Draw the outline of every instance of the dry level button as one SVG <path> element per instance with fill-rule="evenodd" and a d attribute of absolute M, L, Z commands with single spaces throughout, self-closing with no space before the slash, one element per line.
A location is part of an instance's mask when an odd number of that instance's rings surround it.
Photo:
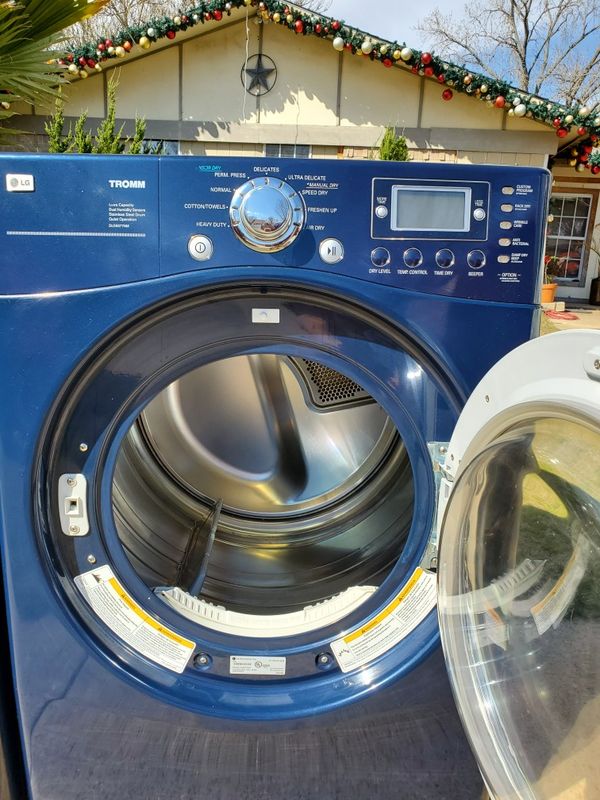
<path fill-rule="evenodd" d="M 502 212 L 508 213 L 513 211 L 513 205 L 508 203 L 503 203 L 505 204 L 501 204 L 500 208 Z"/>
<path fill-rule="evenodd" d="M 202 235 L 192 235 L 188 242 L 188 251 L 191 257 L 196 260 L 201 261 L 209 260 L 212 256 L 214 251 L 213 244 L 209 237 Z"/>

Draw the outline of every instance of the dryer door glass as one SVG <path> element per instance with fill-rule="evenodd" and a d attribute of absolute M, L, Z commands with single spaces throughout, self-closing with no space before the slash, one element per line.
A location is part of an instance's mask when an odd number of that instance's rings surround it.
<path fill-rule="evenodd" d="M 447 507 L 440 554 L 440 612 L 442 639 L 456 696 L 469 737 L 494 798 L 517 800 L 589 800 L 600 796 L 600 432 L 595 421 L 563 410 L 514 423 L 474 458 L 459 477 Z"/>

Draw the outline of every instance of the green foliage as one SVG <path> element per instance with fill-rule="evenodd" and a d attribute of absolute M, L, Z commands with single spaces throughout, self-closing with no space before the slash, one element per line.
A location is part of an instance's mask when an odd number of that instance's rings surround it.
<path fill-rule="evenodd" d="M 394 127 L 387 127 L 380 146 L 379 157 L 381 160 L 400 161 L 410 161 L 408 148 L 405 137 L 396 135 Z"/>
<path fill-rule="evenodd" d="M 60 41 L 62 29 L 97 12 L 108 0 L 95 0 L 89 3 L 85 0 L 21 0 L 17 3 L 0 1 L 0 90 L 6 98 L 0 110 L 0 122 L 16 114 L 9 105 L 18 100 L 37 104 L 56 95 L 56 86 L 62 79 L 63 68 L 53 60 L 61 53 L 53 48 Z M 0 141 L 10 134 L 11 130 L 0 127 Z"/>
<path fill-rule="evenodd" d="M 61 95 L 56 99 L 54 115 L 45 123 L 45 131 L 48 137 L 48 153 L 68 153 L 123 154 L 129 145 L 128 153 L 133 154 L 146 154 L 144 140 L 146 128 L 145 119 L 135 118 L 135 134 L 131 139 L 123 137 L 123 124 L 117 131 L 116 122 L 116 93 L 119 79 L 113 75 L 108 82 L 107 93 L 107 114 L 94 135 L 87 128 L 88 113 L 84 111 L 76 121 L 74 128 L 70 125 L 68 132 L 64 135 L 64 103 Z"/>

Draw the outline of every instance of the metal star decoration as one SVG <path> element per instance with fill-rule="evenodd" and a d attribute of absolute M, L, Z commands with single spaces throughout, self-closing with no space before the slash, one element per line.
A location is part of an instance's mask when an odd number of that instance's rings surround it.
<path fill-rule="evenodd" d="M 249 58 L 242 68 L 241 75 L 242 82 L 245 87 L 246 91 L 254 96 L 260 96 L 269 92 L 275 84 L 277 76 L 277 70 L 275 64 L 271 58 L 262 54 L 255 54 Z"/>

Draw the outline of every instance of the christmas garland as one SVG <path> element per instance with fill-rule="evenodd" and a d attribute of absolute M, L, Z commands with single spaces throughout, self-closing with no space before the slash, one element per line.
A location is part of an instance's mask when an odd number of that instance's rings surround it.
<path fill-rule="evenodd" d="M 566 138 L 575 128 L 580 141 L 570 152 L 570 164 L 580 172 L 587 168 L 594 174 L 600 173 L 600 156 L 594 148 L 600 139 L 600 105 L 593 108 L 586 106 L 567 107 L 547 99 L 521 91 L 504 81 L 497 80 L 448 62 L 432 53 L 411 48 L 404 43 L 388 41 L 372 36 L 339 20 L 308 11 L 278 0 L 204 0 L 183 14 L 152 19 L 146 24 L 127 28 L 110 37 L 81 46 L 58 61 L 74 77 L 87 78 L 91 71 L 102 71 L 102 64 L 108 60 L 124 58 L 136 46 L 146 49 L 161 39 L 174 39 L 177 33 L 211 21 L 220 21 L 235 9 L 254 6 L 260 19 L 284 26 L 299 35 L 312 35 L 329 40 L 336 51 L 345 51 L 380 62 L 386 68 L 402 64 L 415 74 L 435 80 L 444 86 L 440 95 L 449 102 L 457 90 L 478 98 L 493 108 L 505 110 L 509 116 L 530 118 L 553 126 L 559 138 Z"/>

